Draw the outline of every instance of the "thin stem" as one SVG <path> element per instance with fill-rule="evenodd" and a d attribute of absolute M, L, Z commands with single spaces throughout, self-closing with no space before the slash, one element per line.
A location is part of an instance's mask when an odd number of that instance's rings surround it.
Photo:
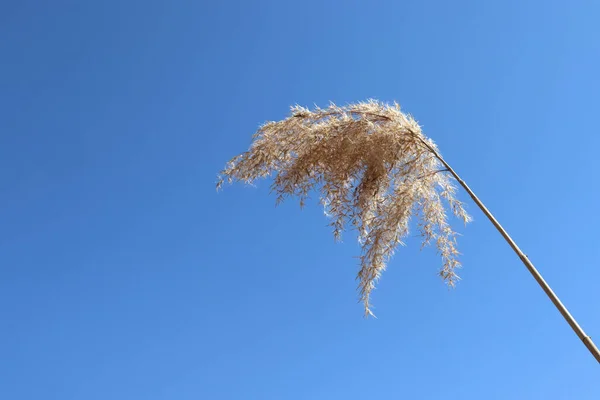
<path fill-rule="evenodd" d="M 447 169 L 466 191 L 477 205 L 508 243 L 549 298 L 579 338 L 594 357 L 600 364 L 600 351 L 593 342 L 590 336 L 587 335 L 550 287 L 532 263 L 491 213 L 469 187 L 432 146 L 419 137 L 424 146 L 432 152 L 435 156 Z"/>
<path fill-rule="evenodd" d="M 416 180 L 435 175 L 442 172 L 449 172 L 451 171 L 447 168 L 443 168 L 445 169 L 442 169 L 430 172 L 417 177 Z"/>

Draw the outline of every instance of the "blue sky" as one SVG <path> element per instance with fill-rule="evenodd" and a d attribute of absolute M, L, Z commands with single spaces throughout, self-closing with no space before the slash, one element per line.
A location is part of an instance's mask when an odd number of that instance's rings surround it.
<path fill-rule="evenodd" d="M 352 233 L 335 245 L 322 212 L 314 202 L 302 212 L 294 201 L 275 208 L 267 180 L 252 188 L 236 185 L 215 193 L 216 174 L 230 157 L 246 149 L 258 124 L 287 116 L 288 106 L 351 102 L 365 99 L 396 100 L 417 118 L 450 162 L 501 221 L 595 341 L 600 341 L 600 262 L 597 165 L 600 50 L 597 21 L 600 5 L 593 1 L 303 1 L 214 2 L 167 1 L 22 1 L 0 5 L 0 361 L 0 399 L 344 399 L 387 398 L 448 399 L 599 399 L 598 366 L 505 243 L 474 205 L 468 206 L 476 221 L 461 230 L 462 280 L 455 290 L 448 290 L 436 275 L 441 262 L 432 248 L 421 251 L 415 239 L 395 254 L 373 297 L 377 319 L 364 319 L 355 293 L 358 245 Z"/>

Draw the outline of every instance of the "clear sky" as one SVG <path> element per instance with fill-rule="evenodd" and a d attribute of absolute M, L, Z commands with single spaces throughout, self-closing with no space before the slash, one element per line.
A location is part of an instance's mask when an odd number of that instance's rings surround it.
<path fill-rule="evenodd" d="M 364 319 L 355 289 L 359 246 L 351 233 L 342 244 L 335 244 L 316 200 L 303 211 L 293 201 L 276 208 L 266 180 L 254 188 L 235 185 L 215 193 L 216 174 L 230 157 L 246 149 L 258 124 L 286 116 L 290 105 L 339 104 L 373 98 L 398 102 L 417 118 L 445 156 L 507 228 L 590 335 L 600 342 L 600 263 L 597 162 L 600 79 L 599 3 L 595 1 L 200 1 L 4 1 L 0 13 L 0 398 L 13 400 L 200 399 L 600 399 L 599 367 L 502 239 L 472 203 L 468 206 L 476 221 L 459 229 L 463 279 L 455 290 L 448 290 L 435 274 L 441 264 L 433 248 L 421 251 L 415 238 L 395 254 L 373 297 L 377 319 Z"/>

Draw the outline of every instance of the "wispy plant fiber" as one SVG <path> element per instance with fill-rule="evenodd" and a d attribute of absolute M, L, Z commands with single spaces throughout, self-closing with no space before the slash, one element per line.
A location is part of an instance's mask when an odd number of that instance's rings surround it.
<path fill-rule="evenodd" d="M 423 134 L 419 125 L 411 116 L 403 113 L 397 103 L 391 105 L 371 100 L 341 107 L 333 104 L 326 108 L 309 109 L 298 106 L 292 107 L 290 116 L 283 120 L 264 124 L 255 134 L 249 150 L 233 158 L 219 176 L 218 189 L 225 181 L 251 183 L 257 179 L 273 176 L 272 190 L 277 194 L 277 203 L 288 197 L 298 197 L 302 207 L 311 192 L 318 192 L 326 213 L 330 218 L 334 236 L 338 241 L 346 228 L 356 229 L 362 250 L 358 275 L 360 298 L 367 314 L 371 314 L 370 295 L 395 249 L 409 233 L 409 221 L 415 216 L 423 246 L 434 243 L 444 262 L 438 274 L 452 287 L 459 278 L 456 271 L 460 266 L 456 244 L 456 233 L 449 224 L 445 206 L 466 223 L 471 219 L 460 202 L 455 197 L 456 188 L 454 178 L 446 172 L 435 144 Z"/>

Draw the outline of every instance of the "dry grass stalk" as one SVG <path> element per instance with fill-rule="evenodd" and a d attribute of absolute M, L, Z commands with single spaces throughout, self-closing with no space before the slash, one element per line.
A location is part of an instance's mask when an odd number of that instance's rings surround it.
<path fill-rule="evenodd" d="M 360 296 L 367 314 L 371 314 L 370 295 L 394 250 L 408 234 L 410 217 L 416 217 L 423 246 L 434 243 L 444 262 L 438 274 L 452 287 L 459 278 L 456 271 L 460 264 L 457 258 L 456 234 L 448 222 L 444 202 L 448 205 L 454 214 L 466 223 L 471 219 L 455 196 L 454 178 L 446 172 L 434 142 L 424 136 L 416 120 L 402 112 L 398 104 L 390 105 L 374 101 L 367 101 L 340 107 L 333 104 L 328 107 L 311 110 L 298 106 L 292 107 L 290 116 L 282 121 L 265 123 L 253 137 L 253 143 L 248 151 L 233 158 L 219 175 L 218 188 L 225 182 L 241 181 L 249 184 L 257 179 L 275 175 L 272 186 L 279 202 L 290 196 L 299 197 L 302 206 L 312 190 L 318 191 L 327 215 L 331 217 L 331 226 L 337 240 L 348 225 L 357 230 L 362 249 L 358 276 Z"/>

